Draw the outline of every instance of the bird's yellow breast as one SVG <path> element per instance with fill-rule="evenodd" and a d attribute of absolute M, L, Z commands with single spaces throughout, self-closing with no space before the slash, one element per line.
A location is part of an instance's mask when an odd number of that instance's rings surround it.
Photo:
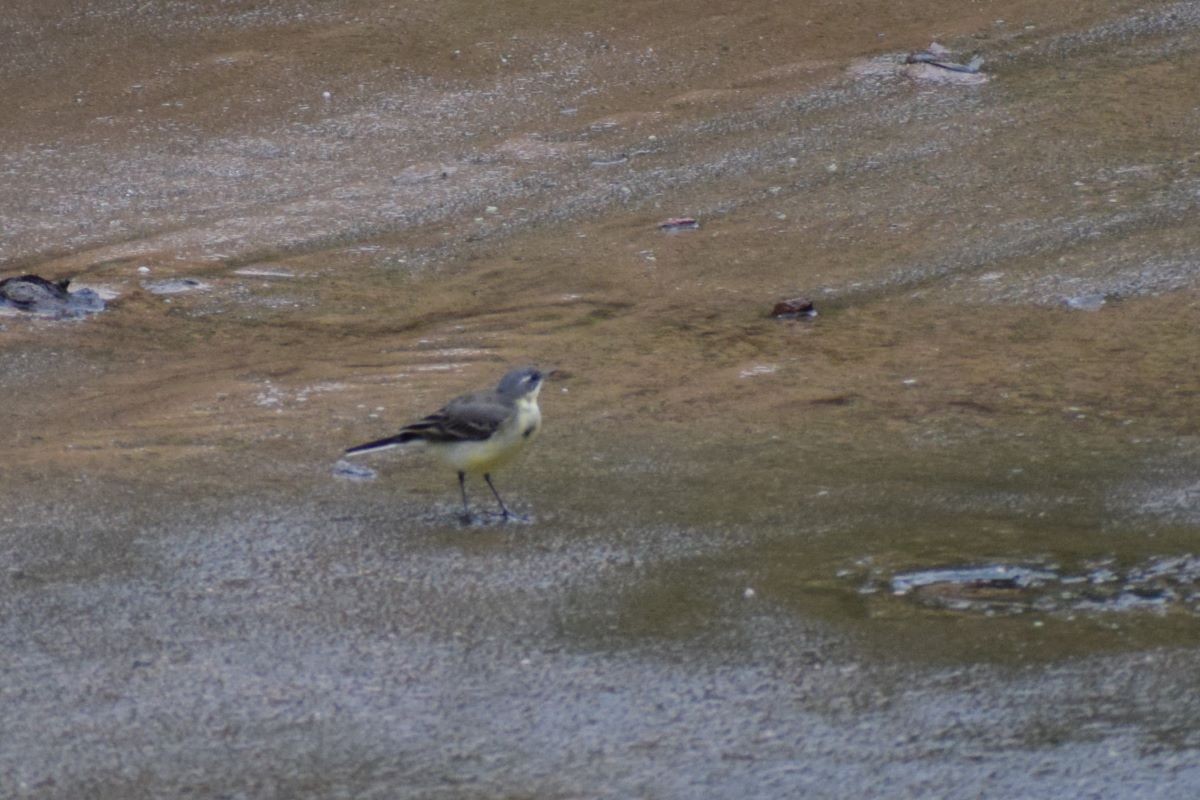
<path fill-rule="evenodd" d="M 515 412 L 488 439 L 480 441 L 458 442 L 439 446 L 435 449 L 439 456 L 455 470 L 475 474 L 483 474 L 492 472 L 510 461 L 524 449 L 538 434 L 541 424 L 541 416 L 535 395 L 517 400 Z"/>

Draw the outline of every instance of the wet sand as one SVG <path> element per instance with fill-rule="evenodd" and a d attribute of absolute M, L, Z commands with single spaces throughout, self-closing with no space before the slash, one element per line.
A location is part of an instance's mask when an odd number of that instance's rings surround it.
<path fill-rule="evenodd" d="M 1156 606 L 1015 603 L 985 612 L 887 591 L 889 575 L 945 567 L 1022 563 L 1071 575 L 1121 574 L 1198 551 L 1200 249 L 1194 89 L 1200 76 L 1200 12 L 1190 3 L 995 3 L 958 9 L 934 3 L 650 4 L 622 10 L 539 3 L 505 7 L 368 3 L 224 4 L 218 13 L 172 4 L 16 4 L 1 34 L 0 84 L 12 109 L 1 129 L 0 277 L 34 272 L 103 293 L 108 310 L 80 321 L 0 314 L 0 398 L 9 433 L 0 444 L 1 796 L 28 797 L 928 797 L 1193 797 L 1200 786 L 1194 585 Z M 370 459 L 380 478 L 354 482 L 332 474 L 339 453 L 529 361 L 557 371 L 543 392 L 544 436 L 497 484 L 531 525 L 458 525 L 454 479 L 422 456 Z M 983 61 L 984 83 L 928 81 L 902 62 L 932 41 Z M 803 293 L 817 304 L 815 320 L 770 320 L 774 302 Z M 686 215 L 701 227 L 668 234 L 658 223 Z"/>

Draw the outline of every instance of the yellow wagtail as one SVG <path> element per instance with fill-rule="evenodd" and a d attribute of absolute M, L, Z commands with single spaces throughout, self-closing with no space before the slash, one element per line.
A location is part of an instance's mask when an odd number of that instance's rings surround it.
<path fill-rule="evenodd" d="M 492 482 L 491 472 L 510 461 L 536 437 L 541 425 L 541 413 L 537 401 L 544 375 L 534 367 L 523 367 L 507 372 L 494 390 L 469 393 L 453 399 L 440 410 L 404 427 L 395 435 L 347 449 L 344 453 L 349 456 L 382 450 L 410 443 L 419 443 L 429 448 L 457 472 L 462 496 L 464 521 L 471 520 L 465 484 L 467 474 L 482 475 L 498 501 L 504 519 L 514 516 L 506 506 Z"/>

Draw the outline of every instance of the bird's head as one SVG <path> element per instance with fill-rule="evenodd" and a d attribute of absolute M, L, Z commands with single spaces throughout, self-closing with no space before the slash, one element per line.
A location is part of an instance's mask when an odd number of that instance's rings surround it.
<path fill-rule="evenodd" d="M 529 366 L 515 369 L 507 373 L 500 381 L 497 388 L 498 393 L 508 397 L 519 398 L 531 394 L 536 394 L 540 389 L 544 377 L 542 372 L 535 367 Z"/>

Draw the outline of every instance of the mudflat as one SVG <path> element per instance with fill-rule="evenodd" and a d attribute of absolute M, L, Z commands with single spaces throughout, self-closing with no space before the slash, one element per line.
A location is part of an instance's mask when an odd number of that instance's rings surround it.
<path fill-rule="evenodd" d="M 1200 252 L 1195 90 L 1200 81 L 1200 11 L 1193 2 L 897 2 L 557 4 L 234 2 L 213 5 L 116 1 L 97 7 L 64 2 L 12 3 L 0 33 L 3 96 L 0 279 L 32 273 L 98 294 L 103 311 L 66 320 L 0 308 L 0 664 L 0 797 L 234 797 L 1019 797 L 1194 798 L 1198 790 L 1200 604 Z M 334 468 L 344 447 L 381 436 L 526 362 L 547 370 L 541 439 L 497 480 L 525 524 L 459 524 L 455 477 L 419 453 L 370 460 L 375 477 Z M 772 319 L 778 302 L 804 295 L 817 316 Z"/>

